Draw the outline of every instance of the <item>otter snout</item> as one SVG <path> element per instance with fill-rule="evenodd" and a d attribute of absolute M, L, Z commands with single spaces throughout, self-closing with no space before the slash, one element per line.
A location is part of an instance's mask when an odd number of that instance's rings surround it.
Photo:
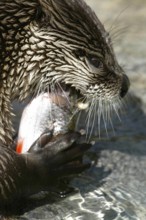
<path fill-rule="evenodd" d="M 120 93 L 120 97 L 122 98 L 126 95 L 128 91 L 130 86 L 130 82 L 127 76 L 124 74 L 123 76 L 121 89 Z"/>

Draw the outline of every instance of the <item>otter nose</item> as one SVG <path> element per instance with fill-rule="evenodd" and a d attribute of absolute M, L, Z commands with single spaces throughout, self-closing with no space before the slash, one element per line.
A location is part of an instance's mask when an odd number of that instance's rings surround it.
<path fill-rule="evenodd" d="M 130 84 L 130 82 L 127 76 L 124 74 L 123 76 L 122 85 L 120 93 L 120 95 L 122 98 L 127 94 Z"/>

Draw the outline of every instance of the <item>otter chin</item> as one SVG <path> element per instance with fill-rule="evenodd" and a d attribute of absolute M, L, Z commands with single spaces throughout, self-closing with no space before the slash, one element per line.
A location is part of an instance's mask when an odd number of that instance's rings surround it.
<path fill-rule="evenodd" d="M 52 184 L 51 178 L 53 178 L 53 183 L 62 177 L 81 172 L 90 166 L 83 165 L 79 160 L 90 147 L 88 144 L 81 145 L 76 142 L 81 135 L 74 132 L 58 135 L 54 140 L 51 134 L 47 134 L 47 141 L 42 148 L 27 154 L 17 154 L 12 148 L 14 129 L 12 124 L 13 110 L 11 104 L 14 100 L 22 101 L 30 96 L 35 97 L 42 93 L 47 92 L 52 95 L 52 99 L 56 103 L 54 94 L 67 94 L 68 100 L 73 109 L 72 115 L 81 110 L 85 110 L 89 112 L 89 121 L 92 115 L 97 114 L 100 119 L 102 113 L 104 117 L 120 107 L 123 99 L 128 91 L 129 85 L 129 81 L 123 70 L 117 61 L 109 34 L 105 29 L 103 25 L 89 6 L 82 0 L 0 0 L 0 72 L 0 106 L 1 110 L 0 121 L 0 146 L 1 150 L 0 159 L 0 201 L 14 201 L 16 197 L 28 196 L 34 192 L 38 192 L 42 188 Z M 57 118 L 57 112 L 54 112 Z M 78 163 L 74 163 L 77 159 Z"/>

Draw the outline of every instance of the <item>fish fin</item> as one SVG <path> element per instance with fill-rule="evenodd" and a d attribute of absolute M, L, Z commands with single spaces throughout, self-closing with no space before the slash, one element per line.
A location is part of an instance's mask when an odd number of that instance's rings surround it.
<path fill-rule="evenodd" d="M 23 140 L 19 140 L 16 147 L 16 152 L 20 154 L 22 153 L 23 147 Z"/>

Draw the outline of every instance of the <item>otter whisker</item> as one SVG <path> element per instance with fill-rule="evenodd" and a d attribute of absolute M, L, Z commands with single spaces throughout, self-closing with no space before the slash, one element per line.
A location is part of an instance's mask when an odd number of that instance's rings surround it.
<path fill-rule="evenodd" d="M 65 91 L 59 82 L 56 82 L 57 85 L 60 89 L 67 101 L 70 106 L 71 104 L 70 99 L 69 98 Z"/>
<path fill-rule="evenodd" d="M 73 110 L 71 109 L 72 114 L 70 118 L 70 123 L 73 119 L 73 118 L 77 116 L 76 127 L 78 127 L 78 121 L 79 123 L 78 115 L 82 115 L 81 114 L 82 111 L 76 107 L 77 108 L 73 108 Z"/>
<path fill-rule="evenodd" d="M 54 89 L 55 91 L 55 87 L 53 82 L 51 82 L 47 92 L 50 94 L 54 94 L 55 93 Z M 50 109 L 50 118 L 52 122 L 53 115 L 51 114 L 53 114 L 52 110 L 53 106 L 51 104 Z"/>
<path fill-rule="evenodd" d="M 104 125 L 106 131 L 107 137 L 108 135 L 107 122 L 107 112 L 106 114 L 107 111 L 106 106 L 107 108 L 107 104 L 105 100 L 104 102 L 102 99 L 102 104 L 103 108 L 102 106 L 103 109 L 102 114 Z"/>
<path fill-rule="evenodd" d="M 123 27 L 118 27 L 120 26 L 116 27 L 115 26 L 115 30 L 114 28 L 110 33 L 110 34 L 112 38 L 112 42 L 111 43 L 112 45 L 116 43 L 117 41 L 118 43 L 118 40 L 122 38 L 122 34 L 123 35 L 127 32 L 128 28 L 129 27 L 124 25 Z"/>
<path fill-rule="evenodd" d="M 100 128 L 101 122 L 102 108 L 102 101 L 103 100 L 99 99 L 98 106 L 98 129 L 99 139 L 101 136 Z"/>
<path fill-rule="evenodd" d="M 106 104 L 106 116 L 107 124 L 109 124 L 109 120 L 111 112 L 110 109 L 111 111 L 110 102 L 107 101 Z"/>
<path fill-rule="evenodd" d="M 75 117 L 73 116 L 77 115 L 75 129 L 75 131 L 78 131 L 80 119 L 82 112 L 83 111 L 81 111 L 77 108 L 74 112 L 70 120 L 70 121 Z"/>
<path fill-rule="evenodd" d="M 60 106 L 61 106 L 61 102 L 59 98 L 60 93 L 56 88 L 55 86 L 54 89 L 54 93 L 56 98 L 59 105 Z"/>
<path fill-rule="evenodd" d="M 93 120 L 90 133 L 89 139 L 90 139 L 94 129 L 97 118 L 97 108 L 98 102 L 96 100 L 96 98 L 93 106 Z"/>
<path fill-rule="evenodd" d="M 126 108 L 129 103 L 129 101 L 135 101 L 135 96 L 133 96 L 133 95 L 128 93 L 123 101 L 123 98 L 121 101 L 122 105 Z"/>
<path fill-rule="evenodd" d="M 112 103 L 108 103 L 111 104 L 109 106 L 110 108 L 109 121 L 110 124 L 114 135 L 115 135 L 115 131 L 112 120 L 112 115 L 113 111 L 111 110 L 113 110 L 113 106 Z"/>
<path fill-rule="evenodd" d="M 42 82 L 41 80 L 38 84 L 37 82 L 37 86 L 36 84 L 35 90 L 33 94 L 32 99 L 40 94 L 42 83 Z"/>
<path fill-rule="evenodd" d="M 117 105 L 113 104 L 113 108 L 120 122 L 121 122 L 121 118 L 118 111 L 119 109 L 118 110 Z M 117 100 L 117 102 L 118 102 L 118 101 Z M 119 102 L 119 104 L 120 104 L 120 103 Z"/>
<path fill-rule="evenodd" d="M 110 110 L 110 105 L 108 101 L 106 103 L 106 118 L 107 124 L 109 124 Z"/>
<path fill-rule="evenodd" d="M 88 142 L 89 141 L 92 135 L 95 124 L 96 118 L 96 113 L 95 109 L 96 111 L 96 106 L 97 104 L 95 100 L 92 100 L 91 115 L 90 113 L 91 117 L 92 123 L 91 122 L 90 130 L 88 138 Z"/>
<path fill-rule="evenodd" d="M 128 5 L 120 11 L 119 14 L 116 15 L 114 20 L 109 29 L 108 30 L 110 34 L 112 30 L 116 27 L 117 27 L 117 24 L 120 17 L 129 7 L 129 5 Z M 115 26 L 115 24 L 116 24 L 116 25 Z"/>
<path fill-rule="evenodd" d="M 88 139 L 88 134 L 90 134 L 89 130 L 90 128 L 90 123 L 92 119 L 92 115 L 94 112 L 94 104 L 95 100 L 93 98 L 90 104 L 90 109 L 89 107 L 86 119 L 86 139 Z"/>
<path fill-rule="evenodd" d="M 119 111 L 121 115 L 125 113 L 127 108 L 128 102 L 129 101 L 125 99 L 124 101 L 122 100 L 118 100 L 117 103 L 119 106 L 118 111 Z"/>

